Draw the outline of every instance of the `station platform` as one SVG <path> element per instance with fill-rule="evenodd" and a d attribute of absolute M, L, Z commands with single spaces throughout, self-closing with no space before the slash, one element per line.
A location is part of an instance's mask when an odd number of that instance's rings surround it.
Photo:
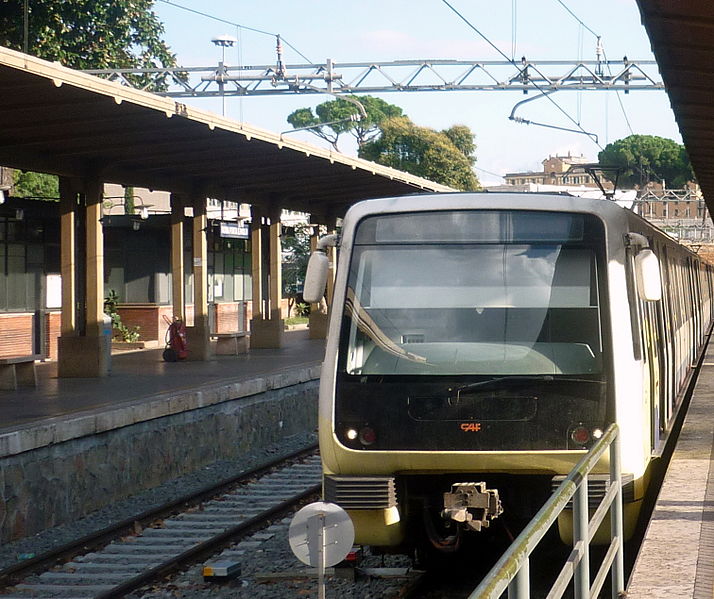
<path fill-rule="evenodd" d="M 73 522 L 142 493 L 212 467 L 239 469 L 241 464 L 264 451 L 277 451 L 293 439 L 309 437 L 317 426 L 317 393 L 325 340 L 310 340 L 308 330 L 285 331 L 283 348 L 275 349 L 254 349 L 242 355 L 220 355 L 206 361 L 163 362 L 162 348 L 113 354 L 111 375 L 104 378 L 58 378 L 56 362 L 37 363 L 37 387 L 0 391 L 0 545 L 18 541 Z"/>
<path fill-rule="evenodd" d="M 627 599 L 712 599 L 714 595 L 714 473 L 712 466 L 714 455 L 714 344 L 709 343 L 686 417 L 660 492 L 627 588 Z"/>
<path fill-rule="evenodd" d="M 319 368 L 324 355 L 324 340 L 309 340 L 307 330 L 285 331 L 283 347 L 278 349 L 252 349 L 246 354 L 230 356 L 218 355 L 207 361 L 186 361 L 167 363 L 162 360 L 162 349 L 113 353 L 111 375 L 104 378 L 57 378 L 57 362 L 37 363 L 37 387 L 10 391 L 0 390 L 0 457 L 18 453 L 83 435 L 99 433 L 106 429 L 221 401 L 229 396 L 240 397 L 263 390 L 289 385 L 293 380 L 305 381 L 319 379 Z"/>

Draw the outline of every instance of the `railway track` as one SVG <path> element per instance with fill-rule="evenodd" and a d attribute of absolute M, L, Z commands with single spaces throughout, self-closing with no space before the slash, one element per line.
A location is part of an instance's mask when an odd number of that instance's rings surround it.
<path fill-rule="evenodd" d="M 255 532 L 319 493 L 321 481 L 321 471 L 319 458 L 312 447 L 309 456 L 305 451 L 287 457 L 293 462 L 281 468 L 273 463 L 142 515 L 33 559 L 0 572 L 0 595 L 3 599 L 54 598 L 87 598 L 106 599 L 123 596 L 170 573 L 212 555 L 227 545 Z"/>

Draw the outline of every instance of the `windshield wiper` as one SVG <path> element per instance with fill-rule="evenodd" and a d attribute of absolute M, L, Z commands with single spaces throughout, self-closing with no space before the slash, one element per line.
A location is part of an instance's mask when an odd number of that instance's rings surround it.
<path fill-rule="evenodd" d="M 480 381 L 464 385 L 450 390 L 452 392 L 460 393 L 469 390 L 478 388 L 503 381 L 552 381 L 565 382 L 588 383 L 604 385 L 606 381 L 564 376 L 562 377 L 546 374 L 540 375 L 509 375 L 492 378 L 484 381 Z"/>
<path fill-rule="evenodd" d="M 348 288 L 345 300 L 345 313 L 353 319 L 359 329 L 367 335 L 382 349 L 388 353 L 414 362 L 426 364 L 427 360 L 426 357 L 410 352 L 396 344 L 393 340 L 386 335 L 359 302 L 352 288 Z"/>

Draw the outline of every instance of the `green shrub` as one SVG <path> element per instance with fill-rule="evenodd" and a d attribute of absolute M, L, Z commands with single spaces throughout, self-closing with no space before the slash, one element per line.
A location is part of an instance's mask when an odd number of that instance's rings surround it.
<path fill-rule="evenodd" d="M 121 341 L 128 342 L 135 342 L 140 340 L 140 326 L 135 326 L 130 329 L 122 321 L 117 309 L 119 301 L 118 295 L 114 289 L 108 291 L 108 294 L 104 301 L 104 312 L 111 317 L 112 327 L 115 332 L 113 336 L 114 338 L 118 337 Z"/>

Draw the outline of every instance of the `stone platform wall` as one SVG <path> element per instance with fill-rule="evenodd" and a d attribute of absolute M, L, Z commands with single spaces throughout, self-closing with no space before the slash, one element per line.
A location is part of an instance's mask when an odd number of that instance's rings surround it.
<path fill-rule="evenodd" d="M 314 431 L 317 425 L 318 366 L 224 387 L 190 392 L 183 396 L 162 397 L 108 412 L 81 416 L 62 422 L 46 423 L 34 429 L 25 429 L 9 435 L 0 435 L 0 543 L 16 540 L 54 526 L 70 522 L 95 510 L 219 460 L 239 458 L 247 453 L 273 444 L 290 435 Z"/>

